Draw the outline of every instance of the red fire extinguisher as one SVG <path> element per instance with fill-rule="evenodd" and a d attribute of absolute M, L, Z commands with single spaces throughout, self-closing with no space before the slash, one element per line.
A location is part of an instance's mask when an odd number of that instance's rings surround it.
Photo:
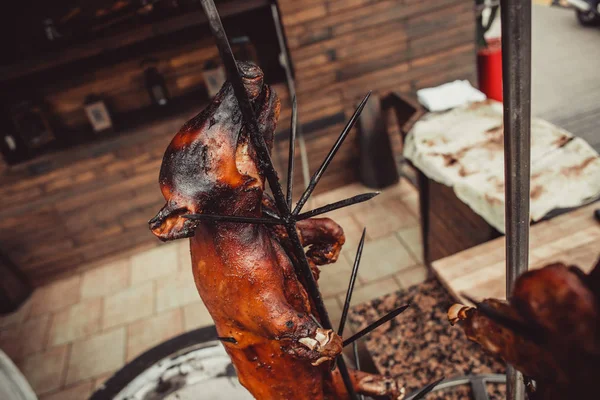
<path fill-rule="evenodd" d="M 486 39 L 487 47 L 483 47 L 479 49 L 477 54 L 478 74 L 478 82 L 479 88 L 487 97 L 498 101 L 502 101 L 502 59 L 501 38 L 494 38 L 492 39 Z"/>

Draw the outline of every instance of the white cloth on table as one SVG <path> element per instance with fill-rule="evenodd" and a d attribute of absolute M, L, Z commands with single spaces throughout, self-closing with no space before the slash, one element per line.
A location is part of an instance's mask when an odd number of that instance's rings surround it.
<path fill-rule="evenodd" d="M 442 113 L 429 113 L 417 122 L 406 138 L 403 155 L 429 178 L 453 188 L 456 196 L 499 231 L 504 233 L 504 169 L 502 104 L 491 100 L 461 107 Z M 531 133 L 531 181 L 530 212 L 532 221 L 538 221 L 554 209 L 576 207 L 600 197 L 600 155 L 582 139 L 573 137 L 570 133 L 543 120 L 533 118 Z"/>
<path fill-rule="evenodd" d="M 457 80 L 436 87 L 421 89 L 417 91 L 417 95 L 418 101 L 430 111 L 435 112 L 442 111 L 461 106 L 473 102 L 477 102 L 486 100 L 486 95 L 472 86 L 468 80 Z"/>

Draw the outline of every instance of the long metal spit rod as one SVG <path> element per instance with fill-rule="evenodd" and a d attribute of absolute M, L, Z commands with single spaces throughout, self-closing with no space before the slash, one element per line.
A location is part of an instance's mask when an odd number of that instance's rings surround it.
<path fill-rule="evenodd" d="M 512 288 L 517 277 L 528 269 L 529 233 L 530 164 L 531 92 L 531 16 L 532 2 L 527 0 L 501 0 L 503 94 L 504 106 L 505 203 L 506 257 L 506 288 L 507 298 L 512 292 Z M 525 400 L 525 387 L 522 375 L 511 366 L 507 366 L 507 400 Z"/>
<path fill-rule="evenodd" d="M 235 96 L 238 101 L 249 135 L 255 146 L 256 151 L 261 163 L 260 167 L 265 175 L 271 188 L 276 205 L 282 219 L 285 223 L 285 228 L 292 245 L 297 263 L 296 267 L 299 275 L 305 281 L 309 295 L 313 301 L 321 323 L 325 329 L 332 329 L 332 325 L 322 298 L 313 276 L 297 232 L 294 219 L 283 192 L 263 137 L 259 132 L 258 126 L 255 115 L 242 82 L 236 62 L 216 7 L 213 0 L 201 0 L 202 6 L 207 17 L 211 31 L 214 37 L 227 73 L 227 78 L 231 82 Z M 350 396 L 351 400 L 358 400 L 357 396 L 353 388 L 348 369 L 342 357 L 338 357 L 337 362 L 338 369 Z"/>

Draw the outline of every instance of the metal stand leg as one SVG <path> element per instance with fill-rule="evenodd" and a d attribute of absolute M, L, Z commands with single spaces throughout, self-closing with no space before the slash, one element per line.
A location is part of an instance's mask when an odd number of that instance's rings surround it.
<path fill-rule="evenodd" d="M 530 176 L 530 142 L 531 106 L 531 1 L 519 0 L 501 0 L 503 70 L 504 124 L 505 185 L 506 264 L 506 287 L 507 297 L 511 294 L 515 279 L 528 269 Z M 525 400 L 525 388 L 522 376 L 509 365 L 507 372 L 507 399 L 512 400 Z"/>

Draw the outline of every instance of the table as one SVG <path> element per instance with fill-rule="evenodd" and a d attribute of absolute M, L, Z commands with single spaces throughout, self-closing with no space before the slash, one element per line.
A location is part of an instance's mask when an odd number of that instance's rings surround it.
<path fill-rule="evenodd" d="M 500 103 L 489 100 L 457 108 L 447 112 L 427 114 L 415 124 L 405 139 L 404 155 L 418 170 L 425 260 L 429 263 L 500 236 L 504 230 L 504 168 L 502 107 Z M 540 221 L 556 210 L 578 207 L 600 197 L 600 155 L 583 140 L 541 119 L 532 119 L 531 167 L 531 196 L 530 205 L 532 222 Z"/>
<path fill-rule="evenodd" d="M 594 217 L 594 210 L 600 207 L 600 203 L 595 203 L 578 209 L 532 226 L 530 232 L 530 269 L 540 268 L 550 263 L 560 261 L 570 265 L 578 265 L 585 273 L 591 270 L 600 255 L 600 224 Z M 487 297 L 506 299 L 505 260 L 505 239 L 502 237 L 434 262 L 430 265 L 440 281 L 455 298 L 462 302 L 468 302 L 460 294 L 466 294 L 476 299 L 489 298 Z"/>

